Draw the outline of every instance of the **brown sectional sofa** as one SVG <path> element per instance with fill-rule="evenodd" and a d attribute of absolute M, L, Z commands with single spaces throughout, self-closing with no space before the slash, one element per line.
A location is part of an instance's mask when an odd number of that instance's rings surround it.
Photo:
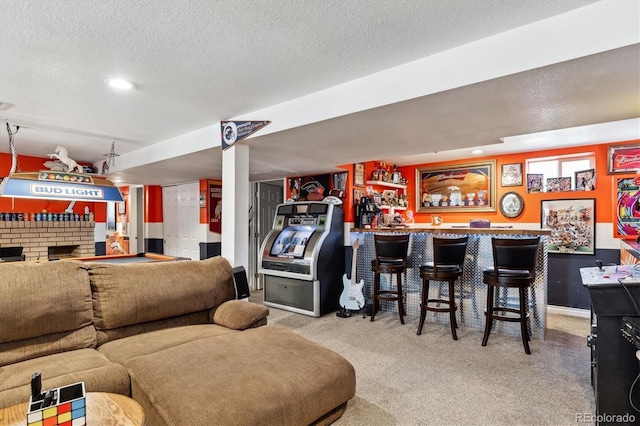
<path fill-rule="evenodd" d="M 129 395 L 143 406 L 148 425 L 274 424 L 281 425 L 328 424 L 340 417 L 355 392 L 355 373 L 351 364 L 340 355 L 286 330 L 266 325 L 268 309 L 262 305 L 236 300 L 231 267 L 225 259 L 219 257 L 205 260 L 138 264 L 104 264 L 75 262 L 13 263 L 0 265 L 0 408 L 29 400 L 31 374 L 37 371 L 42 373 L 44 390 L 84 380 L 88 392 L 110 392 Z"/>

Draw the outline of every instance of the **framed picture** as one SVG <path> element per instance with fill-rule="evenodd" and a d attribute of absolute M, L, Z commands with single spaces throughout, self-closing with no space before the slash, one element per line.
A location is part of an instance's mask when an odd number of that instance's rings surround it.
<path fill-rule="evenodd" d="M 126 213 L 126 205 L 124 201 L 122 202 L 118 202 L 118 214 L 122 215 Z"/>
<path fill-rule="evenodd" d="M 298 200 L 300 198 L 301 194 L 301 178 L 290 178 L 289 181 L 289 186 L 290 198 L 294 200 Z"/>
<path fill-rule="evenodd" d="M 355 163 L 354 166 L 354 186 L 363 186 L 365 182 L 365 177 L 364 179 L 365 171 L 365 164 L 363 163 Z"/>
<path fill-rule="evenodd" d="M 640 144 L 635 145 L 621 146 L 608 146 L 608 174 L 619 173 L 634 173 L 640 170 Z"/>
<path fill-rule="evenodd" d="M 333 189 L 337 189 L 343 191 L 345 191 L 346 187 L 346 182 L 348 173 L 346 172 L 342 172 L 340 173 L 334 173 L 333 176 Z"/>
<path fill-rule="evenodd" d="M 614 238 L 637 238 L 640 234 L 640 176 L 634 175 L 632 176 L 622 176 L 614 178 L 614 187 L 615 193 L 613 194 L 614 206 Z"/>
<path fill-rule="evenodd" d="M 536 193 L 543 192 L 543 180 L 544 174 L 527 174 L 527 193 Z"/>
<path fill-rule="evenodd" d="M 542 200 L 541 205 L 541 228 L 551 230 L 548 245 L 548 253 L 582 254 L 595 255 L 595 199 L 566 199 L 564 200 Z"/>
<path fill-rule="evenodd" d="M 588 170 L 579 171 L 575 172 L 575 190 L 587 191 L 596 190 L 596 178 L 594 169 L 586 169 Z"/>
<path fill-rule="evenodd" d="M 382 205 L 397 205 L 398 203 L 398 194 L 397 190 L 383 190 L 381 199 Z"/>
<path fill-rule="evenodd" d="M 503 187 L 520 186 L 523 184 L 522 163 L 515 163 L 511 164 L 502 164 L 501 184 Z"/>
<path fill-rule="evenodd" d="M 416 211 L 447 211 L 451 212 L 470 211 L 496 211 L 495 200 L 496 196 L 495 185 L 495 160 L 485 162 L 465 163 L 447 167 L 420 168 L 416 170 Z"/>
<path fill-rule="evenodd" d="M 555 178 L 547 178 L 547 192 L 560 192 L 571 191 L 571 177 L 559 177 Z"/>
<path fill-rule="evenodd" d="M 365 196 L 365 190 L 361 188 L 354 188 L 353 191 L 354 200 L 354 204 L 359 204 L 361 198 Z"/>

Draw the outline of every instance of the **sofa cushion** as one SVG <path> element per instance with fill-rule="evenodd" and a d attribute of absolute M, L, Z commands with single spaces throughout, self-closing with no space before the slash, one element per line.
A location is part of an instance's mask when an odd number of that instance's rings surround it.
<path fill-rule="evenodd" d="M 256 424 L 299 425 L 311 424 L 343 406 L 355 394 L 355 372 L 352 365 L 340 355 L 287 330 L 265 326 L 229 334 L 201 339 L 151 354 L 130 359 L 125 364 L 131 376 L 132 397 L 142 405 L 148 424 L 159 425 L 252 425 Z"/>
<path fill-rule="evenodd" d="M 224 302 L 235 298 L 235 291 L 231 266 L 223 257 L 215 257 L 210 259 L 195 261 L 161 262 L 133 264 L 89 264 L 89 273 L 93 295 L 94 323 L 98 330 L 107 330 L 180 316 L 212 309 Z"/>
<path fill-rule="evenodd" d="M 28 401 L 30 394 L 30 380 L 33 372 L 42 372 L 42 389 L 45 390 L 77 382 L 84 381 L 87 392 L 109 392 L 129 395 L 130 389 L 129 375 L 122 365 L 112 363 L 103 355 L 99 353 L 94 349 L 80 349 L 41 357 L 10 365 L 0 367 L 0 408 Z"/>
<path fill-rule="evenodd" d="M 107 357 L 110 361 L 122 364 L 135 357 L 152 353 L 198 339 L 232 333 L 237 333 L 237 331 L 217 325 L 210 324 L 195 325 L 178 327 L 148 332 L 107 342 L 99 347 L 98 351 Z"/>
<path fill-rule="evenodd" d="M 28 339 L 0 344 L 0 365 L 4 365 L 11 364 L 34 358 L 67 351 L 79 348 L 93 348 L 96 344 L 96 333 L 92 325 L 75 330 L 49 334 Z"/>
<path fill-rule="evenodd" d="M 269 314 L 269 310 L 266 306 L 241 300 L 232 300 L 224 303 L 218 307 L 212 315 L 212 322 L 236 330 L 242 330 L 266 324 L 266 319 Z"/>
<path fill-rule="evenodd" d="M 0 265 L 0 355 L 0 365 L 16 362 L 56 352 L 95 347 L 95 331 L 92 324 L 93 317 L 91 293 L 88 275 L 82 263 L 73 261 L 32 263 L 19 262 Z"/>

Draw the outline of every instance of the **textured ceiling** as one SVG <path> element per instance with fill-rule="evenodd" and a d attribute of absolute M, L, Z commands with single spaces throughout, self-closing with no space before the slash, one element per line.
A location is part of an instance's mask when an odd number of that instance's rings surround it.
<path fill-rule="evenodd" d="M 23 126 L 15 137 L 19 155 L 44 156 L 64 144 L 78 161 L 100 161 L 115 139 L 118 153 L 124 155 L 232 118 L 297 98 L 594 3 L 586 0 L 474 1 L 370 0 L 366 1 L 252 0 L 213 1 L 107 0 L 0 0 L 0 120 Z M 499 137 L 638 117 L 640 108 L 632 97 L 638 94 L 638 46 L 539 70 L 534 74 L 512 76 L 263 136 L 251 149 L 251 172 L 254 179 L 328 170 L 339 163 L 389 158 L 400 164 L 425 159 L 415 154 L 496 143 Z M 174 183 L 220 175 L 220 150 L 215 148 L 172 159 L 118 171 L 125 183 Z M 123 75 L 138 86 L 132 93 L 114 93 L 105 86 L 104 78 Z M 602 90 L 631 99 L 590 108 L 593 102 L 602 103 Z M 406 160 L 389 146 L 389 132 L 406 143 Z M 0 129 L 0 151 L 8 152 L 7 133 Z M 542 80 L 549 89 L 530 94 Z M 296 166 L 290 161 L 293 154 L 301 159 Z M 402 124 L 403 135 L 391 124 Z M 540 124 L 544 116 L 554 119 Z M 414 125 L 416 115 L 424 118 Z"/>

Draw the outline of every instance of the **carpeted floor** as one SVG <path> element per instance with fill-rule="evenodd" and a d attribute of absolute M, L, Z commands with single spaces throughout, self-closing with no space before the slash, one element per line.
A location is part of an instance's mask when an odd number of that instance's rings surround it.
<path fill-rule="evenodd" d="M 525 355 L 520 338 L 493 333 L 486 348 L 481 346 L 482 332 L 461 327 L 458 331 L 458 341 L 452 341 L 448 324 L 426 321 L 422 335 L 416 336 L 418 318 L 406 316 L 405 325 L 401 325 L 395 314 L 380 312 L 373 323 L 359 315 L 341 319 L 333 313 L 315 318 L 270 307 L 269 324 L 288 329 L 341 354 L 355 366 L 357 381 L 356 395 L 349 403 L 346 412 L 335 425 L 575 425 L 577 413 L 594 413 L 593 391 L 590 384 L 590 354 L 586 342 L 589 326 L 589 319 L 549 315 L 545 341 L 531 341 L 532 355 Z M 262 292 L 255 292 L 250 299 L 261 304 Z"/>

